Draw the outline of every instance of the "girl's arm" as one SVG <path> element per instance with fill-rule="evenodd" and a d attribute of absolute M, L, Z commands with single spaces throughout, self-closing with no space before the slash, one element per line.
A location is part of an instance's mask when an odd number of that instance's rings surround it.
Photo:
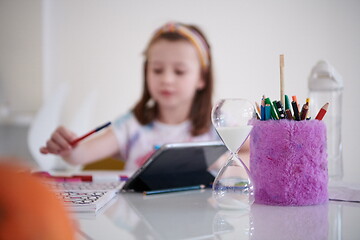
<path fill-rule="evenodd" d="M 55 154 L 60 156 L 66 161 L 71 164 L 78 165 L 82 165 L 90 163 L 113 155 L 119 152 L 119 148 L 117 139 L 112 129 L 106 129 L 95 136 L 90 137 L 73 147 L 70 144 L 76 137 L 74 133 L 63 127 L 59 127 L 52 135 L 50 139 L 47 141 L 46 146 L 41 148 L 40 152 L 44 154 L 49 154 L 47 153 Z"/>

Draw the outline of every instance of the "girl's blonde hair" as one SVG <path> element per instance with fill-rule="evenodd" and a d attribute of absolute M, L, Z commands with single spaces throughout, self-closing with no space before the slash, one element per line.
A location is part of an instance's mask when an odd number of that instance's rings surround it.
<path fill-rule="evenodd" d="M 156 103 L 152 105 L 148 104 L 151 100 L 150 93 L 148 89 L 147 82 L 148 51 L 153 44 L 161 39 L 164 39 L 170 41 L 188 41 L 197 49 L 201 65 L 201 76 L 205 83 L 204 88 L 197 91 L 193 100 L 192 106 L 189 114 L 189 118 L 192 124 L 191 134 L 194 136 L 200 135 L 209 131 L 211 124 L 211 111 L 212 105 L 211 103 L 213 91 L 213 78 L 210 46 L 205 36 L 199 28 L 193 25 L 187 25 L 179 23 L 168 23 L 155 32 L 145 51 L 145 59 L 143 67 L 144 81 L 142 96 L 140 100 L 136 104 L 132 111 L 139 122 L 143 125 L 148 124 L 156 119 L 158 111 L 158 107 Z"/>

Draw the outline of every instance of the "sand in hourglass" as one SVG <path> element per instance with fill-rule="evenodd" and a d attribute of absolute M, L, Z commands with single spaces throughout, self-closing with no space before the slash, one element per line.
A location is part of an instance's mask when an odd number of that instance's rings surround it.
<path fill-rule="evenodd" d="M 227 147 L 232 153 L 236 153 L 236 152 L 240 147 L 240 146 L 245 140 L 249 134 L 252 128 L 252 126 L 248 125 L 247 126 L 231 127 L 217 127 L 216 129 L 218 133 Z"/>

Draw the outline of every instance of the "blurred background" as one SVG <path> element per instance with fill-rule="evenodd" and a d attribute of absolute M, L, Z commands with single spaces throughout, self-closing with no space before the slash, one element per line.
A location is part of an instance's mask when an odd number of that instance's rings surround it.
<path fill-rule="evenodd" d="M 133 0 L 0 0 L 0 155 L 16 155 L 30 162 L 32 158 L 29 142 L 33 143 L 32 148 L 37 147 L 51 132 L 58 124 L 62 124 L 81 134 L 128 111 L 139 97 L 142 90 L 142 75 L 143 51 L 154 30 L 168 21 L 179 21 L 198 25 L 205 33 L 211 43 L 216 81 L 215 99 L 227 97 L 240 97 L 259 102 L 263 94 L 273 99 L 279 99 L 279 54 L 285 54 L 285 92 L 289 95 L 296 95 L 302 104 L 308 95 L 308 77 L 313 66 L 321 59 L 330 62 L 344 79 L 342 131 L 344 168 L 344 181 L 360 181 L 360 149 L 357 142 L 360 138 L 358 98 L 360 87 L 360 0 L 310 0 L 296 1 L 276 0 L 272 1 L 262 0 L 255 1 L 237 0 L 184 0 L 180 1 L 158 0 L 147 1 Z M 30 128 L 43 130 L 41 134 L 29 134 Z"/>

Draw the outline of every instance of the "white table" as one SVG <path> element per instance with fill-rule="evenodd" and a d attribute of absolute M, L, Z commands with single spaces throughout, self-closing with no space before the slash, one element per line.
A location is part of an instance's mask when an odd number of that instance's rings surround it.
<path fill-rule="evenodd" d="M 312 239 L 316 240 L 325 239 L 360 239 L 360 204 L 339 202 L 330 202 L 324 205 L 297 207 L 279 207 L 254 204 L 250 211 L 233 211 L 217 209 L 211 195 L 211 189 L 145 196 L 140 193 L 120 193 L 115 199 L 96 214 L 80 214 L 76 215 L 81 233 L 79 239 L 104 239 L 108 240 L 115 239 L 249 239 L 253 240 L 264 239 Z"/>

